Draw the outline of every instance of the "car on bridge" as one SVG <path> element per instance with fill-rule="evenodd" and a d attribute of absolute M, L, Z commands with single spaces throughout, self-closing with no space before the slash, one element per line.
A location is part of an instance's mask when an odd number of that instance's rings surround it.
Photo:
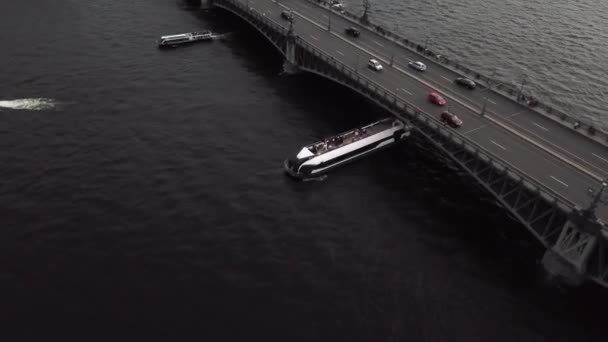
<path fill-rule="evenodd" d="M 446 111 L 445 111 L 441 114 L 440 118 L 442 122 L 447 124 L 451 127 L 455 128 L 459 128 L 463 123 L 464 122 L 460 119 L 453 113 Z"/>
<path fill-rule="evenodd" d="M 440 106 L 444 106 L 446 103 L 445 99 L 438 93 L 434 92 L 431 92 L 428 96 L 428 100 L 432 103 L 436 104 Z"/>
<path fill-rule="evenodd" d="M 415 62 L 410 62 L 409 61 L 408 66 L 416 70 L 421 71 L 425 71 L 427 68 L 425 64 L 421 62 L 417 61 Z"/>
<path fill-rule="evenodd" d="M 467 78 L 463 77 L 457 77 L 459 78 L 455 79 L 455 83 L 456 83 L 470 89 L 474 89 L 476 87 L 476 83 L 473 81 Z"/>
<path fill-rule="evenodd" d="M 372 69 L 377 71 L 381 71 L 383 70 L 383 66 L 375 59 L 370 59 L 368 63 L 368 66 Z"/>
<path fill-rule="evenodd" d="M 345 12 L 344 7 L 344 5 L 340 3 L 336 3 L 332 5 L 331 4 L 331 9 L 338 11 L 338 12 L 343 13 Z"/>
<path fill-rule="evenodd" d="M 282 10 L 281 17 L 283 18 L 290 21 L 293 20 L 293 16 L 292 12 L 285 10 L 283 12 Z"/>
<path fill-rule="evenodd" d="M 349 27 L 345 29 L 346 34 L 351 36 L 354 37 L 359 37 L 360 33 L 360 31 L 353 27 Z"/>

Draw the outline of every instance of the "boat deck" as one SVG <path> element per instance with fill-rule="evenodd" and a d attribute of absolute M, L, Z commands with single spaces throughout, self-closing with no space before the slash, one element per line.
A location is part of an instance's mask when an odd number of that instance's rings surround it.
<path fill-rule="evenodd" d="M 342 147 L 362 139 L 373 135 L 392 127 L 395 120 L 390 118 L 388 119 L 384 119 L 366 126 L 358 128 L 327 138 L 322 141 L 306 146 L 314 155 L 321 155 L 337 148 Z"/>

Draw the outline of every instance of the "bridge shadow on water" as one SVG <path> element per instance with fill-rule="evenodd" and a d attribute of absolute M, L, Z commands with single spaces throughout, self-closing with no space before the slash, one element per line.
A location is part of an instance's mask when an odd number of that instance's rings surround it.
<path fill-rule="evenodd" d="M 489 195 L 479 187 L 473 179 L 425 141 L 421 136 L 414 134 L 400 145 L 333 172 L 329 177 L 329 182 L 348 182 L 349 174 L 370 174 L 374 181 L 390 190 L 385 202 L 397 212 L 403 212 L 403 220 L 413 222 L 414 232 L 400 226 L 386 227 L 392 237 L 405 240 L 414 239 L 448 262 L 446 267 L 454 268 L 505 289 L 509 294 L 538 308 L 543 312 L 583 324 L 591 331 L 601 331 L 603 325 L 601 313 L 608 298 L 605 290 L 591 283 L 575 289 L 563 288 L 545 277 L 539 262 L 545 249 Z M 224 42 L 236 56 L 242 57 L 243 67 L 262 76 L 281 97 L 298 106 L 316 103 L 307 121 L 297 123 L 309 125 L 320 134 L 302 142 L 310 142 L 323 136 L 346 130 L 391 115 L 356 93 L 319 76 L 309 74 L 281 75 L 283 57 L 262 35 L 238 18 L 224 11 L 192 11 L 195 15 L 206 21 L 212 31 L 235 33 L 235 38 Z M 378 251 L 374 241 L 370 241 L 369 253 L 376 255 L 378 264 L 388 262 L 399 253 L 397 240 L 393 249 Z M 304 191 L 313 191 L 324 184 L 287 183 Z M 422 213 L 413 212 L 401 199 L 405 196 L 414 200 L 417 206 L 424 208 Z M 397 291 L 385 296 L 397 302 L 402 295 Z M 386 301 L 387 311 L 396 310 Z M 541 331 L 550 327 L 537 327 Z"/>

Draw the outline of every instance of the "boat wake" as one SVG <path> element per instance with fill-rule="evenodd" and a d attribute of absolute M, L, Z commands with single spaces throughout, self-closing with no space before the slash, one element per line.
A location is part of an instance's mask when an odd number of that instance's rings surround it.
<path fill-rule="evenodd" d="M 307 178 L 302 179 L 303 182 L 307 182 L 318 181 L 318 182 L 323 181 L 328 178 L 328 175 L 325 174 L 317 177 Z"/>
<path fill-rule="evenodd" d="M 214 34 L 212 38 L 214 40 L 223 40 L 227 39 L 231 37 L 232 33 L 229 32 L 229 33 L 218 34 Z"/>
<path fill-rule="evenodd" d="M 54 109 L 60 103 L 52 99 L 44 98 L 27 98 L 25 99 L 0 100 L 0 109 L 4 108 L 8 109 L 21 110 L 43 110 Z"/>

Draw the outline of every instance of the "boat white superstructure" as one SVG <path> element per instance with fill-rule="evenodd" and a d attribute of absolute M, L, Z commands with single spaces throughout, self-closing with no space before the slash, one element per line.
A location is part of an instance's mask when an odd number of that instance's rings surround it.
<path fill-rule="evenodd" d="M 197 31 L 193 32 L 171 35 L 161 36 L 158 42 L 159 47 L 174 47 L 179 45 L 192 43 L 200 41 L 210 41 L 215 37 L 211 31 Z"/>
<path fill-rule="evenodd" d="M 408 126 L 398 119 L 386 118 L 366 126 L 354 129 L 325 139 L 304 147 L 294 156 L 287 158 L 284 162 L 284 168 L 289 175 L 296 178 L 309 178 L 318 176 L 332 169 L 389 146 L 409 136 L 410 130 Z"/>

